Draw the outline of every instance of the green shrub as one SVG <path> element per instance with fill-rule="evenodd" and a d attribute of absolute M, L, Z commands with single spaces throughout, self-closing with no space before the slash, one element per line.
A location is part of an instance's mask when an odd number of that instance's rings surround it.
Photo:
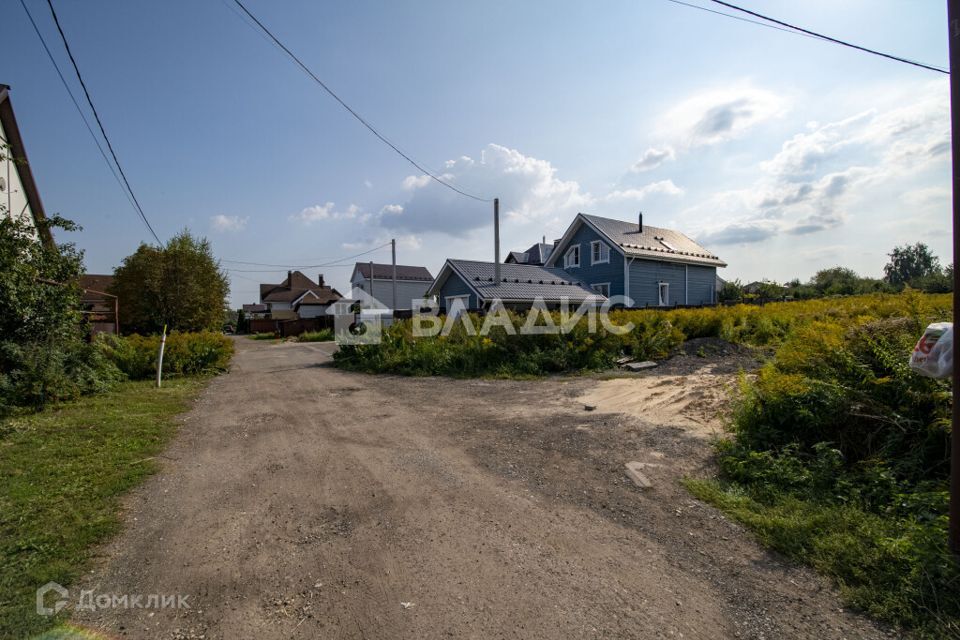
<path fill-rule="evenodd" d="M 927 322 L 950 319 L 951 314 L 942 297 L 907 293 L 891 305 L 890 296 L 876 297 L 872 307 L 849 301 L 835 309 L 819 309 L 790 331 L 755 380 L 743 379 L 733 415 L 734 437 L 717 444 L 723 482 L 691 482 L 689 488 L 750 526 L 764 542 L 836 579 L 847 602 L 879 618 L 915 629 L 923 636 L 943 637 L 960 633 L 960 565 L 946 552 L 950 424 L 950 382 L 924 378 L 908 367 L 909 353 Z"/>
<path fill-rule="evenodd" d="M 267 332 L 262 332 L 249 335 L 248 338 L 254 340 L 271 340 L 278 339 L 277 333 Z"/>
<path fill-rule="evenodd" d="M 305 332 L 299 335 L 297 339 L 298 342 L 326 342 L 334 340 L 334 330 L 329 328 L 325 328 L 317 331 Z"/>
<path fill-rule="evenodd" d="M 195 375 L 218 373 L 226 370 L 234 349 L 233 341 L 219 332 L 208 331 L 191 333 L 173 333 L 167 336 L 164 353 L 163 370 L 164 376 Z M 142 336 L 135 334 L 129 336 L 119 337 L 111 335 L 101 335 L 98 340 L 99 349 L 125 374 L 132 380 L 146 379 L 156 375 L 156 364 L 160 343 L 160 336 Z"/>
<path fill-rule="evenodd" d="M 23 410 L 39 410 L 49 404 L 104 390 L 121 377 L 117 369 L 85 341 L 86 334 L 79 309 L 80 291 L 77 281 L 83 270 L 82 255 L 71 243 L 54 246 L 38 242 L 34 228 L 5 216 L 0 204 L 0 416 Z M 43 223 L 46 228 L 59 227 L 69 231 L 77 228 L 71 223 L 58 217 Z M 0 145 L 0 157 L 6 150 Z"/>
<path fill-rule="evenodd" d="M 910 292 L 903 294 L 877 294 L 826 300 L 768 304 L 762 307 L 746 305 L 692 309 L 612 311 L 609 318 L 617 326 L 633 325 L 633 329 L 624 335 L 615 335 L 598 326 L 596 331 L 591 331 L 586 318 L 582 318 L 567 333 L 546 335 L 511 335 L 502 327 L 495 327 L 486 337 L 467 330 L 467 321 L 476 330 L 482 326 L 484 318 L 471 314 L 457 321 L 449 335 L 413 338 L 412 320 L 397 322 L 386 328 L 380 345 L 342 346 L 334 356 L 338 366 L 360 371 L 414 375 L 484 376 L 543 375 L 552 373 L 597 370 L 611 367 L 618 356 L 627 355 L 642 359 L 661 359 L 687 339 L 714 337 L 741 344 L 768 347 L 780 345 L 797 330 L 818 323 L 832 323 L 840 328 L 887 318 L 913 318 L 919 324 L 920 318 L 940 316 L 950 311 L 950 296 L 926 295 Z M 526 314 L 509 314 L 511 325 L 518 330 L 526 321 Z M 559 313 L 551 313 L 551 322 L 560 325 Z"/>

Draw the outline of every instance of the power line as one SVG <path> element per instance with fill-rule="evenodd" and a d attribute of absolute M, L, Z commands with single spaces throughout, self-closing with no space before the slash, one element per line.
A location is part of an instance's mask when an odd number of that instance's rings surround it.
<path fill-rule="evenodd" d="M 228 271 L 241 272 L 272 272 L 290 269 L 312 269 L 324 267 L 343 266 L 353 266 L 349 264 L 337 264 L 339 263 L 372 253 L 391 245 L 391 241 L 365 251 L 356 254 L 334 258 L 327 262 L 317 264 L 305 265 L 294 265 L 263 263 L 221 259 L 220 262 L 226 262 L 246 265 L 272 267 L 277 267 L 277 269 L 267 269 L 255 270 L 235 269 L 227 268 Z"/>
<path fill-rule="evenodd" d="M 389 140 L 352 108 L 315 74 L 258 19 L 247 8 L 240 0 L 233 0 L 279 48 L 284 52 L 306 73 L 356 119 L 374 135 L 409 163 L 436 182 L 466 197 L 482 202 L 492 202 L 492 199 L 480 197 L 463 190 L 446 181 L 423 166 Z"/>
<path fill-rule="evenodd" d="M 736 20 L 796 35 L 816 39 L 821 39 L 814 36 L 764 22 L 758 20 L 754 20 L 712 9 L 706 7 L 681 0 L 666 0 L 669 2 L 691 8 L 722 16 Z"/>
<path fill-rule="evenodd" d="M 65 78 L 57 62 L 47 44 L 24 0 L 20 0 L 21 5 L 26 13 L 30 22 L 55 70 L 75 107 L 104 160 L 130 204 L 133 206 L 133 201 L 123 185 L 119 175 L 107 156 L 105 151 L 90 124 Z"/>
<path fill-rule="evenodd" d="M 46 0 L 53 18 L 70 60 L 101 133 L 125 185 L 141 218 L 153 237 L 159 245 L 163 244 L 152 227 L 135 194 L 128 180 L 110 141 L 89 92 L 83 79 L 77 63 L 72 53 L 67 39 L 58 19 L 52 0 Z"/>
<path fill-rule="evenodd" d="M 788 29 L 836 44 L 910 65 L 945 74 L 950 74 L 948 70 L 879 51 L 858 45 L 803 28 L 753 11 L 730 3 L 723 0 L 709 0 L 717 4 L 735 10 Z"/>

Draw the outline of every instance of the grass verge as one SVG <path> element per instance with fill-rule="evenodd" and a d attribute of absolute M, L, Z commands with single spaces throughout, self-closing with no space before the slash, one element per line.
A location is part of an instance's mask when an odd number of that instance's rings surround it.
<path fill-rule="evenodd" d="M 277 335 L 273 333 L 269 332 L 262 332 L 249 335 L 248 334 L 248 338 L 252 340 L 275 340 L 279 339 Z"/>
<path fill-rule="evenodd" d="M 333 329 L 326 328 L 317 331 L 305 332 L 299 335 L 297 339 L 298 342 L 324 342 L 333 341 L 335 337 Z"/>
<path fill-rule="evenodd" d="M 61 405 L 40 413 L 2 420 L 0 429 L 0 519 L 0 637 L 27 637 L 53 627 L 61 619 L 40 617 L 35 610 L 35 590 L 51 580 L 68 587 L 82 572 L 94 546 L 120 530 L 119 497 L 158 468 L 152 457 L 162 450 L 176 430 L 174 416 L 184 411 L 206 383 L 207 378 L 179 378 L 166 381 L 162 389 L 155 389 L 150 382 L 122 382 L 109 392 Z"/>
<path fill-rule="evenodd" d="M 931 523 L 918 523 L 915 519 L 884 516 L 871 513 L 855 505 L 826 504 L 787 494 L 756 500 L 749 489 L 735 483 L 713 480 L 687 479 L 684 484 L 693 495 L 715 506 L 753 531 L 761 543 L 798 562 L 807 564 L 836 583 L 845 602 L 875 618 L 911 629 L 916 638 L 960 638 L 960 619 L 956 608 L 960 600 L 960 570 L 945 545 L 947 521 L 944 516 Z"/>

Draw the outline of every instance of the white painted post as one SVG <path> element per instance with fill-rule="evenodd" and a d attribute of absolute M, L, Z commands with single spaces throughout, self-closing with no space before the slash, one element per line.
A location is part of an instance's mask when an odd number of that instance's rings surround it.
<path fill-rule="evenodd" d="M 163 358 L 165 346 L 167 325 L 164 325 L 163 331 L 160 344 L 157 364 L 156 383 L 157 388 L 161 387 L 162 370 Z"/>

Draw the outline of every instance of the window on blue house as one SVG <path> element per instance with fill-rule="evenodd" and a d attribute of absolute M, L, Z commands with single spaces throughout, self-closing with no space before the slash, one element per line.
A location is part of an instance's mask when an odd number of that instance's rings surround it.
<path fill-rule="evenodd" d="M 593 241 L 591 244 L 591 264 L 605 263 L 609 263 L 610 259 L 609 252 L 609 247 L 601 241 Z"/>
<path fill-rule="evenodd" d="M 580 244 L 571 247 L 564 256 L 564 268 L 575 267 L 580 267 Z"/>
<path fill-rule="evenodd" d="M 605 297 L 609 298 L 610 294 L 610 283 L 599 283 L 595 284 L 592 284 L 591 287 L 594 291 Z"/>

